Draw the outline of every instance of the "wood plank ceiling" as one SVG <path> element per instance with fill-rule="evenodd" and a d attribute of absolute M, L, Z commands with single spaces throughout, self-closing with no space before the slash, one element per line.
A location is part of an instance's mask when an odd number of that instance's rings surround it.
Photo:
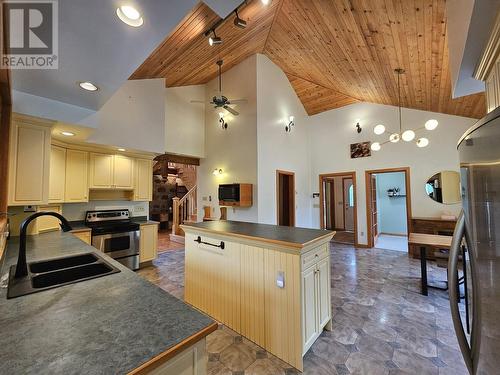
<path fill-rule="evenodd" d="M 476 118 L 482 117 L 486 112 L 485 97 L 483 93 L 452 99 L 444 0 L 274 0 L 266 7 L 258 0 L 252 0 L 238 13 L 249 23 L 246 29 L 235 28 L 231 16 L 217 28 L 217 35 L 223 38 L 223 44 L 210 47 L 203 33 L 220 19 L 204 2 L 198 5 L 132 75 L 130 79 L 165 78 L 168 87 L 206 83 L 217 76 L 215 60 L 224 59 L 224 72 L 256 52 L 265 54 L 284 71 L 309 115 L 361 101 L 384 104 L 397 105 L 398 99 L 395 69 L 401 67 L 407 71 L 402 77 L 402 102 L 405 107 Z"/>

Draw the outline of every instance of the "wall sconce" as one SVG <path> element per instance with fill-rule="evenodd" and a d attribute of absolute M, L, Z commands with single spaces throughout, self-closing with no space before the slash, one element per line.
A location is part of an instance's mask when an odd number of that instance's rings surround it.
<path fill-rule="evenodd" d="M 218 168 L 215 168 L 213 172 L 212 171 L 213 175 L 218 176 L 222 175 L 223 174 L 223 170 Z"/>
<path fill-rule="evenodd" d="M 284 121 L 285 125 L 285 131 L 287 132 L 291 132 L 292 128 L 295 124 L 294 123 L 294 116 L 289 116 L 289 120 L 287 122 L 286 118 Z"/>
<path fill-rule="evenodd" d="M 362 132 L 362 129 L 360 123 L 360 121 L 362 120 L 358 119 L 356 121 L 356 130 L 358 134 Z"/>
<path fill-rule="evenodd" d="M 223 112 L 219 112 L 219 122 L 222 129 L 226 130 L 228 128 L 228 124 L 227 123 L 224 119 L 224 114 Z"/>

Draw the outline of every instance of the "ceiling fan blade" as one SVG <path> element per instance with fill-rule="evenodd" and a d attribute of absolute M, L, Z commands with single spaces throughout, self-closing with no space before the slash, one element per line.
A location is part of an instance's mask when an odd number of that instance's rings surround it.
<path fill-rule="evenodd" d="M 205 101 L 197 100 L 190 100 L 190 103 L 200 103 L 205 104 Z"/>
<path fill-rule="evenodd" d="M 228 100 L 230 104 L 243 104 L 247 103 L 247 99 L 230 99 Z"/>
<path fill-rule="evenodd" d="M 237 116 L 240 114 L 237 111 L 227 105 L 224 105 L 223 108 L 227 111 L 235 116 Z"/>

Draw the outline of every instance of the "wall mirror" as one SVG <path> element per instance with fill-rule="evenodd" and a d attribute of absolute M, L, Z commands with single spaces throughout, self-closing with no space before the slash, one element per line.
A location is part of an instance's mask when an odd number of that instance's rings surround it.
<path fill-rule="evenodd" d="M 435 174 L 427 180 L 425 187 L 426 194 L 436 202 L 444 204 L 456 204 L 461 201 L 460 174 L 455 171 L 443 171 Z"/>

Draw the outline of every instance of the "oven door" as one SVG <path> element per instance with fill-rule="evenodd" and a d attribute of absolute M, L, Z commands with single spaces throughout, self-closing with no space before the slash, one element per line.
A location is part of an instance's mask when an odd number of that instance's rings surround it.
<path fill-rule="evenodd" d="M 92 246 L 98 249 L 114 259 L 118 259 L 126 257 L 139 255 L 139 243 L 140 231 L 131 231 L 129 232 L 102 234 L 92 236 Z"/>

